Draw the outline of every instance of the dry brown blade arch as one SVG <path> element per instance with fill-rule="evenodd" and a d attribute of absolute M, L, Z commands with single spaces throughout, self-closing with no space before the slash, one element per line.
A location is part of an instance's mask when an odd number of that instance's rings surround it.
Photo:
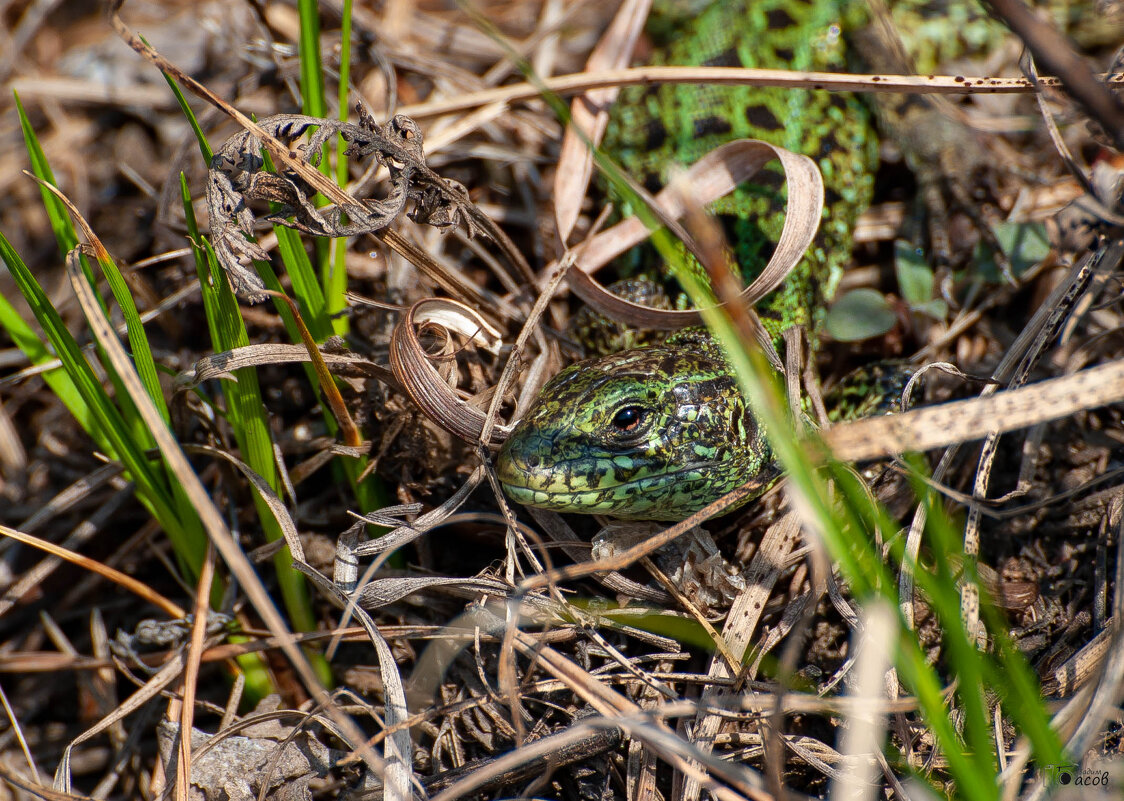
<path fill-rule="evenodd" d="M 688 212 L 680 197 L 686 194 L 702 206 L 726 194 L 758 172 L 763 165 L 776 158 L 781 163 L 789 190 L 784 225 L 772 257 L 762 272 L 739 296 L 738 301 L 749 307 L 780 285 L 799 262 L 815 237 L 822 214 L 824 191 L 822 178 L 814 162 L 809 158 L 759 140 L 741 139 L 718 147 L 691 166 L 676 182 L 655 195 L 661 212 L 675 220 Z M 650 232 L 634 215 L 596 236 L 587 243 L 567 277 L 571 289 L 589 305 L 612 319 L 643 328 L 674 329 L 703 323 L 698 310 L 657 310 L 624 300 L 613 294 L 592 278 L 591 274 L 617 256 L 646 239 Z"/>

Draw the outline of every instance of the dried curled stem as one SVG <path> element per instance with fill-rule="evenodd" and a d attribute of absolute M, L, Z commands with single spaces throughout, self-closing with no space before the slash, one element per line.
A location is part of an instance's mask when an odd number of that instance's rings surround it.
<path fill-rule="evenodd" d="M 248 264 L 253 260 L 269 260 L 265 251 L 251 239 L 255 216 L 246 200 L 269 201 L 280 205 L 278 210 L 263 219 L 316 236 L 343 237 L 384 230 L 407 209 L 407 201 L 414 201 L 408 216 L 416 222 L 445 228 L 462 224 L 470 237 L 482 232 L 494 233 L 470 201 L 464 185 L 441 177 L 425 164 L 422 131 L 411 118 L 399 115 L 380 126 L 359 106 L 358 124 L 294 114 L 274 115 L 257 123 L 269 135 L 290 145 L 313 129 L 307 143 L 296 146 L 295 157 L 314 167 L 319 164 L 325 143 L 338 134 L 347 141 L 346 156 L 361 159 L 371 156 L 390 173 L 391 190 L 384 199 L 353 199 L 348 203 L 333 203 L 317 208 L 311 201 L 317 190 L 294 170 L 282 168 L 278 173 L 265 172 L 261 137 L 248 130 L 229 138 L 213 157 L 210 167 L 207 193 L 211 233 L 216 255 L 237 294 L 254 303 L 266 298 L 262 281 Z"/>

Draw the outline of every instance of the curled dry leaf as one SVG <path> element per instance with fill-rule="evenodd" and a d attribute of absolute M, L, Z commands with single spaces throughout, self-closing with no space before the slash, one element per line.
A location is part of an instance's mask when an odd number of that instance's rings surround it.
<path fill-rule="evenodd" d="M 474 341 L 488 343 L 487 347 L 494 352 L 499 343 L 498 333 L 473 310 L 458 302 L 444 299 L 430 298 L 415 303 L 391 333 L 390 362 L 395 375 L 410 397 L 430 419 L 449 432 L 470 444 L 479 441 L 486 417 L 485 413 L 465 402 L 455 391 L 457 375 L 450 329 L 460 332 Z M 435 356 L 427 353 L 419 338 L 419 330 L 435 335 L 444 341 L 441 353 Z M 501 444 L 511 431 L 509 426 L 495 425 L 489 438 L 489 444 Z M 442 362 L 448 368 L 444 377 L 437 369 L 434 362 Z"/>
<path fill-rule="evenodd" d="M 480 316 L 458 303 L 452 304 L 437 302 L 417 307 L 413 316 L 414 322 L 419 325 L 434 324 L 452 330 L 473 341 L 477 346 L 485 349 L 494 354 L 498 354 L 502 341 L 502 334 Z"/>
<path fill-rule="evenodd" d="M 738 140 L 713 150 L 656 197 L 663 214 L 675 220 L 688 212 L 686 197 L 702 205 L 723 196 L 754 175 L 765 164 L 775 158 L 781 162 L 789 186 L 788 213 L 773 256 L 759 277 L 738 297 L 748 307 L 780 285 L 799 262 L 817 232 L 823 205 L 823 182 L 816 165 L 806 157 L 758 140 Z M 453 301 L 430 299 L 417 303 L 397 326 L 392 337 L 390 359 L 396 378 L 426 415 L 444 429 L 471 444 L 480 441 L 486 415 L 463 401 L 455 391 L 455 367 L 448 352 L 436 357 L 426 353 L 417 338 L 418 325 L 447 338 L 449 329 L 477 340 L 487 332 L 498 346 L 498 333 L 469 308 Z M 592 239 L 580 250 L 576 265 L 566 275 L 575 293 L 604 315 L 641 328 L 673 329 L 702 322 L 697 311 L 659 311 L 618 298 L 592 279 L 589 274 L 646 238 L 649 232 L 637 217 L 631 217 Z M 496 426 L 488 437 L 488 444 L 500 444 L 507 437 L 510 427 Z M 433 363 L 438 359 L 447 365 L 444 378 Z"/>
<path fill-rule="evenodd" d="M 425 164 L 422 131 L 411 118 L 399 115 L 380 126 L 359 106 L 359 122 L 355 124 L 303 115 L 285 114 L 264 118 L 258 125 L 271 136 L 290 145 L 308 133 L 308 142 L 296 148 L 296 157 L 313 167 L 319 164 L 325 144 L 338 134 L 349 143 L 344 155 L 359 159 L 371 156 L 389 171 L 391 188 L 384 200 L 366 199 L 317 207 L 311 202 L 316 190 L 294 170 L 283 169 L 279 174 L 265 172 L 261 138 L 247 130 L 228 139 L 212 158 L 207 191 L 211 233 L 216 255 L 237 293 L 252 303 L 265 299 L 263 282 L 249 266 L 251 260 L 268 260 L 266 252 L 250 238 L 255 217 L 246 200 L 268 201 L 281 205 L 277 212 L 265 216 L 265 220 L 317 236 L 344 237 L 383 230 L 402 214 L 409 199 L 415 203 L 408 216 L 415 221 L 441 228 L 463 225 L 470 237 L 484 229 L 463 185 L 441 177 Z"/>

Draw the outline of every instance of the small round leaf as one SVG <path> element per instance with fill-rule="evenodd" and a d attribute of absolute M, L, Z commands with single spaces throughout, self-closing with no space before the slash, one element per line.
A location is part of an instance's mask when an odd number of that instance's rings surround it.
<path fill-rule="evenodd" d="M 891 330 L 897 321 L 897 317 L 885 296 L 873 289 L 863 288 L 846 293 L 835 302 L 829 311 L 825 322 L 827 331 L 836 341 L 851 342 L 860 341 L 884 334 Z"/>

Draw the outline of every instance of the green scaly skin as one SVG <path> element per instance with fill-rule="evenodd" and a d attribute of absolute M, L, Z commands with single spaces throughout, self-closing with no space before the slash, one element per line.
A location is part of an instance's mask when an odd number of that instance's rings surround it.
<path fill-rule="evenodd" d="M 630 520 L 681 520 L 755 477 L 763 486 L 776 470 L 765 434 L 744 402 L 735 377 L 719 346 L 704 332 L 687 330 L 662 343 L 584 361 L 567 368 L 550 381 L 501 449 L 495 467 L 506 493 L 516 502 L 561 512 L 598 513 Z M 652 191 L 663 185 L 672 164 L 689 164 L 723 142 L 742 137 L 763 139 L 814 158 L 825 176 L 825 218 L 814 246 L 781 288 L 758 304 L 757 311 L 774 338 L 793 324 L 816 328 L 850 252 L 853 224 L 870 200 L 877 145 L 866 108 L 851 97 L 813 91 L 670 85 L 629 90 L 617 101 L 605 149 Z M 840 25 L 856 25 L 850 4 L 779 0 L 718 1 L 696 14 L 698 3 L 668 1 L 655 11 L 647 29 L 657 51 L 652 63 L 844 71 Z M 722 218 L 737 261 L 748 281 L 761 269 L 783 221 L 783 202 L 776 192 L 782 181 L 778 173 L 757 187 L 744 187 L 711 207 Z"/>
<path fill-rule="evenodd" d="M 702 330 L 689 330 L 669 338 L 664 344 L 634 349 L 572 365 L 554 377 L 504 445 L 497 462 L 497 472 L 507 494 L 518 503 L 563 512 L 605 513 L 622 519 L 669 520 L 689 515 L 747 479 L 772 470 L 768 443 L 741 395 L 735 378 L 715 341 Z M 623 410 L 636 410 L 635 422 L 624 428 L 613 423 Z"/>

